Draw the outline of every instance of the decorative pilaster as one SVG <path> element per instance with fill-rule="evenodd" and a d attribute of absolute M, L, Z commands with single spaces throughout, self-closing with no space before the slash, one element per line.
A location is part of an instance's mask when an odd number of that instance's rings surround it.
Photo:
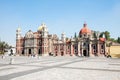
<path fill-rule="evenodd" d="M 100 54 L 100 47 L 99 42 L 98 40 L 97 47 L 97 56 L 101 55 Z"/>
<path fill-rule="evenodd" d="M 80 42 L 78 42 L 78 56 L 80 56 Z"/>
<path fill-rule="evenodd" d="M 74 54 L 73 49 L 73 45 L 71 43 L 71 53 L 72 57 Z"/>
<path fill-rule="evenodd" d="M 93 55 L 92 54 L 91 47 L 91 41 L 89 44 L 89 56 Z"/>
<path fill-rule="evenodd" d="M 107 55 L 106 46 L 106 42 L 104 42 L 104 55 Z"/>

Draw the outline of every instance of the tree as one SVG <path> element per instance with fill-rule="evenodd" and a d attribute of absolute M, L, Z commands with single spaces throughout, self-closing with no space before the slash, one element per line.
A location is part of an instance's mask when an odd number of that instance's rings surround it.
<path fill-rule="evenodd" d="M 9 48 L 9 45 L 5 42 L 3 41 L 2 43 L 0 40 L 0 54 L 4 54 L 6 48 Z"/>
<path fill-rule="evenodd" d="M 115 42 L 116 42 L 118 41 L 114 38 L 110 38 L 110 41 Z"/>
<path fill-rule="evenodd" d="M 76 31 L 74 37 L 75 38 L 77 38 Z"/>
<path fill-rule="evenodd" d="M 99 37 L 102 38 L 104 33 L 105 32 L 101 32 Z"/>
<path fill-rule="evenodd" d="M 66 41 L 69 40 L 68 36 L 67 38 L 66 36 Z"/>
<path fill-rule="evenodd" d="M 110 40 L 110 32 L 106 31 L 104 32 L 102 32 L 99 37 L 102 38 L 104 35 L 106 39 L 106 40 Z"/>
<path fill-rule="evenodd" d="M 110 40 L 110 32 L 106 31 L 104 33 L 106 40 Z"/>
<path fill-rule="evenodd" d="M 96 31 L 95 30 L 93 34 L 94 38 L 97 38 L 98 34 L 97 36 L 98 32 Z"/>
<path fill-rule="evenodd" d="M 117 42 L 120 43 L 120 37 L 118 37 Z"/>

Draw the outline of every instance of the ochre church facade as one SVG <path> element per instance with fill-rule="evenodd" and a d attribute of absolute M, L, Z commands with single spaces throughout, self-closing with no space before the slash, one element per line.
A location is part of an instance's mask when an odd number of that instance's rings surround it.
<path fill-rule="evenodd" d="M 79 56 L 102 56 L 106 55 L 106 48 L 105 39 L 104 37 L 100 38 L 100 36 L 99 38 L 100 32 L 93 31 L 88 28 L 86 23 L 83 24 L 83 28 L 80 31 L 77 37 L 66 38 L 65 32 L 61 34 L 61 38 L 60 40 L 56 34 L 49 34 L 46 24 L 43 23 L 38 29 L 36 32 L 32 32 L 30 29 L 23 37 L 21 34 L 21 30 L 19 27 L 16 31 L 16 53 L 19 55 L 48 55 L 61 56 L 69 55 L 72 56 L 74 55 Z"/>

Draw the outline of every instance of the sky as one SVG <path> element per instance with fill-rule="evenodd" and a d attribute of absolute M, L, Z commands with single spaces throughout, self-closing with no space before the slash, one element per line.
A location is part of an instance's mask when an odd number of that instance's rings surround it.
<path fill-rule="evenodd" d="M 19 26 L 20 27 L 22 32 L 22 36 L 24 36 L 27 31 L 31 30 L 34 32 L 36 32 L 41 23 L 45 23 L 47 26 L 50 34 L 56 34 L 60 37 L 62 32 L 65 32 L 66 36 L 70 38 L 72 36 L 74 36 L 75 32 L 76 32 L 78 36 L 79 32 L 83 26 L 84 22 L 86 22 L 89 29 L 102 32 L 103 31 L 109 31 L 111 36 L 111 38 L 115 38 L 120 37 L 120 0 L 0 0 L 0 37 L 1 41 L 5 41 L 9 44 L 15 46 L 16 42 L 16 30 Z"/>

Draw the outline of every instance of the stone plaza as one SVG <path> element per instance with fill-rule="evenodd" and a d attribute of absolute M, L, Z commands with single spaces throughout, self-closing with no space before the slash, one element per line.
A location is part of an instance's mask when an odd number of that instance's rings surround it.
<path fill-rule="evenodd" d="M 55 56 L 57 57 L 51 56 L 43 56 L 37 57 L 19 56 L 5 56 L 5 58 L 0 58 L 0 80 L 120 80 L 120 59 L 116 58 L 112 58 L 98 57 L 86 57 L 68 56 Z M 11 61 L 12 58 L 12 63 Z"/>

